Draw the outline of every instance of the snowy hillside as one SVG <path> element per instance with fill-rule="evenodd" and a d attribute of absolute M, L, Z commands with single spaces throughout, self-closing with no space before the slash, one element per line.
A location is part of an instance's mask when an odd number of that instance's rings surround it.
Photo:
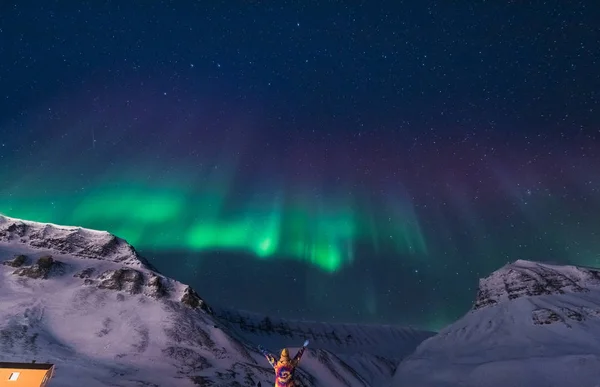
<path fill-rule="evenodd" d="M 389 382 L 400 360 L 412 352 L 425 339 L 432 336 L 433 332 L 418 331 L 405 327 L 379 325 L 335 324 L 316 322 L 284 320 L 246 312 L 215 308 L 215 313 L 231 332 L 256 345 L 261 344 L 273 348 L 298 345 L 306 338 L 310 339 L 312 354 L 320 359 L 316 373 L 321 373 L 320 368 L 326 366 L 332 374 L 356 373 L 368 381 L 368 386 L 382 386 Z M 343 366 L 340 370 L 339 365 Z"/>
<path fill-rule="evenodd" d="M 502 268 L 480 282 L 480 289 L 473 309 L 462 318 L 419 346 L 416 351 L 400 364 L 394 377 L 393 387 L 407 386 L 436 387 L 452 386 L 495 387 L 564 387 L 569 386 L 600 387 L 600 270 L 580 267 L 543 264 L 519 260 Z"/>
<path fill-rule="evenodd" d="M 419 342 L 431 334 L 402 328 L 322 324 L 273 320 L 265 331 L 251 328 L 265 322 L 263 317 L 209 307 L 190 287 L 160 275 L 124 241 L 105 232 L 24 221 L 0 216 L 0 357 L 0 361 L 49 362 L 56 364 L 56 373 L 49 386 L 156 386 L 254 386 L 260 381 L 264 387 L 273 383 L 273 372 L 263 357 L 256 352 L 256 344 L 261 343 L 273 351 L 289 344 L 292 354 L 305 337 L 313 340 L 296 375 L 303 386 L 375 386 L 390 378 L 399 359 L 414 349 Z"/>

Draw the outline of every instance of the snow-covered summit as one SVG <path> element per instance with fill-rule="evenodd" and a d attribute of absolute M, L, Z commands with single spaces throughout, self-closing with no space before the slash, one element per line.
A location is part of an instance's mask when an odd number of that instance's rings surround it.
<path fill-rule="evenodd" d="M 448 387 L 452 386 L 475 387 L 565 387 L 569 386 L 600 387 L 600 271 L 592 268 L 531 262 L 520 260 L 503 267 L 480 281 L 480 289 L 473 309 L 460 319 L 419 345 L 414 353 L 403 360 L 396 371 L 393 386 Z"/>
<path fill-rule="evenodd" d="M 119 386 L 177 386 L 208 385 L 216 387 L 270 385 L 273 381 L 273 371 L 256 347 L 261 343 L 274 352 L 287 345 L 292 353 L 308 337 L 311 341 L 296 375 L 301 386 L 376 386 L 389 382 L 399 360 L 431 333 L 396 327 L 369 328 L 362 326 L 289 322 L 275 318 L 268 324 L 269 318 L 209 307 L 192 288 L 157 272 L 126 242 L 106 232 L 32 222 L 0 216 L 0 361 L 29 362 L 33 360 L 56 364 L 56 373 L 49 386 L 79 386 L 83 383 L 90 387 Z M 386 343 L 387 349 L 377 348 L 382 343 Z"/>
<path fill-rule="evenodd" d="M 525 296 L 536 296 L 546 294 L 562 294 L 566 292 L 585 292 L 592 288 L 600 287 L 600 270 L 596 269 L 569 265 L 561 265 L 542 263 L 524 260 L 518 260 L 504 266 L 479 282 L 479 291 L 473 308 L 477 309 Z"/>
<path fill-rule="evenodd" d="M 18 242 L 39 249 L 48 249 L 60 253 L 91 259 L 101 259 L 121 263 L 134 267 L 142 267 L 157 271 L 148 261 L 139 255 L 133 247 L 124 240 L 117 237 L 106 231 L 100 231 L 77 227 L 62 226 L 49 223 L 42 223 L 18 219 L 0 215 L 0 242 Z"/>

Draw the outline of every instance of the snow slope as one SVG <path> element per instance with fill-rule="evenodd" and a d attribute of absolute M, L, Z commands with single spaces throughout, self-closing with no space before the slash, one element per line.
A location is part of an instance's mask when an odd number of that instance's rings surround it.
<path fill-rule="evenodd" d="M 310 339 L 312 355 L 320 359 L 319 367 L 328 366 L 330 373 L 340 376 L 334 385 L 344 385 L 344 373 L 357 374 L 367 381 L 369 386 L 382 386 L 389 382 L 400 360 L 412 352 L 420 342 L 433 335 L 432 332 L 418 331 L 405 327 L 381 325 L 335 324 L 320 322 L 285 320 L 242 311 L 215 308 L 215 313 L 231 332 L 256 345 L 260 344 L 275 349 L 296 346 L 306 338 Z"/>
<path fill-rule="evenodd" d="M 444 329 L 437 335 L 421 343 L 413 354 L 403 360 L 396 372 L 392 385 L 397 386 L 443 387 L 447 386 L 492 387 L 498 386 L 525 387 L 600 387 L 600 270 L 581 267 L 544 264 L 519 260 L 500 269 L 487 278 L 480 280 L 480 289 L 473 309 L 458 321 Z"/>
<path fill-rule="evenodd" d="M 0 361 L 49 362 L 56 364 L 56 373 L 49 386 L 254 386 L 260 381 L 264 387 L 273 383 L 273 372 L 264 358 L 256 352 L 256 344 L 261 343 L 273 351 L 289 344 L 292 354 L 305 337 L 312 340 L 297 376 L 303 386 L 378 386 L 389 381 L 398 361 L 431 334 L 405 328 L 326 324 L 273 320 L 274 326 L 263 331 L 253 328 L 264 322 L 264 317 L 209 306 L 189 287 L 158 273 L 126 242 L 106 232 L 31 222 L 0 216 L 0 349 Z"/>

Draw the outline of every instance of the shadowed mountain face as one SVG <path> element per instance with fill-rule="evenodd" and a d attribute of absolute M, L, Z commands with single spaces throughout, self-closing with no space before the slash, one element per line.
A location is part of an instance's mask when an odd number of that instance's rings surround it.
<path fill-rule="evenodd" d="M 473 309 L 462 318 L 433 337 L 421 343 L 413 354 L 404 359 L 396 371 L 394 386 L 498 386 L 556 387 L 579 386 L 594 387 L 600 384 L 600 271 L 596 269 L 571 266 L 552 265 L 519 260 L 500 269 L 480 281 L 479 291 Z"/>
<path fill-rule="evenodd" d="M 259 381 L 264 386 L 272 384 L 274 375 L 266 360 L 255 349 L 260 342 L 274 352 L 287 345 L 293 353 L 306 337 L 312 341 L 296 374 L 301 386 L 373 386 L 389 382 L 398 362 L 431 333 L 398 327 L 298 322 L 257 315 L 209 305 L 190 287 L 158 273 L 125 242 L 105 232 L 22 221 L 0 216 L 0 361 L 50 362 L 56 364 L 56 374 L 50 386 L 80 386 L 83 380 L 86 386 L 194 386 L 255 386 Z"/>

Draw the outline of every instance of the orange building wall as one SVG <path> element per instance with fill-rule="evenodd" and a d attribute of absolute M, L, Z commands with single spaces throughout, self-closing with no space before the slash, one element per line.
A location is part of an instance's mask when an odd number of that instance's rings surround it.
<path fill-rule="evenodd" d="M 40 370 L 18 369 L 2 368 L 0 371 L 0 386 L 5 387 L 40 387 L 45 375 L 50 371 L 46 370 Z M 20 374 L 18 380 L 14 381 L 9 381 L 9 378 L 12 372 L 19 372 Z"/>

